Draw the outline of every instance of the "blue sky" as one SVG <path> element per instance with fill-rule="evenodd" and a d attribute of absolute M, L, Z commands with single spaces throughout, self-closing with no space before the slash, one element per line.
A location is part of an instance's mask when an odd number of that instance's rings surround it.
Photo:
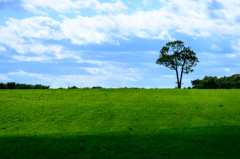
<path fill-rule="evenodd" d="M 191 86 L 191 81 L 198 78 L 202 79 L 205 75 L 222 77 L 240 73 L 240 1 L 230 0 L 136 0 L 129 1 L 125 0 L 22 0 L 0 0 L 0 82 L 12 82 L 49 85 L 54 88 L 73 86 L 82 87 L 102 86 L 108 88 L 133 87 L 156 88 L 175 88 L 177 82 L 175 71 L 156 64 L 160 49 L 169 41 L 180 40 L 184 42 L 185 46 L 190 46 L 200 61 L 192 73 L 183 75 L 183 87 Z"/>

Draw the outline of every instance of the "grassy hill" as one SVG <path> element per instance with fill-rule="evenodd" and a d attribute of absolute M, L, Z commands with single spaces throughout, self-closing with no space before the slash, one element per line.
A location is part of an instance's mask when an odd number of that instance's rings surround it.
<path fill-rule="evenodd" d="M 240 90 L 227 90 L 165 89 L 69 89 L 53 90 L 0 90 L 0 158 L 101 158 L 214 158 L 240 158 Z"/>

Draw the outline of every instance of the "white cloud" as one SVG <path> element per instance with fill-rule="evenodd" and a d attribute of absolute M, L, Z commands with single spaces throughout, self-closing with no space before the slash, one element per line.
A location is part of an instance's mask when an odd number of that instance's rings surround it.
<path fill-rule="evenodd" d="M 219 36 L 224 34 L 229 35 L 239 35 L 240 33 L 236 30 L 240 30 L 239 25 L 236 25 L 235 20 L 221 20 L 210 19 L 208 12 L 208 1 L 199 1 L 201 2 L 186 0 L 182 1 L 174 0 L 167 3 L 163 7 L 158 10 L 146 11 L 148 12 L 138 11 L 133 13 L 129 15 L 121 14 L 106 16 L 99 16 L 87 17 L 79 16 L 75 19 L 68 19 L 64 20 L 62 27 L 64 32 L 74 43 L 81 44 L 94 43 L 111 42 L 114 37 L 121 37 L 125 38 L 129 37 L 134 36 L 142 38 L 149 38 L 165 40 L 176 40 L 171 34 L 175 32 L 178 32 L 197 37 L 209 37 L 215 35 Z M 221 50 L 219 46 L 213 45 L 213 49 Z"/>
<path fill-rule="evenodd" d="M 16 34 L 20 37 L 35 38 L 39 38 L 50 39 L 48 38 L 60 39 L 64 36 L 62 35 L 61 34 L 61 30 L 60 23 L 54 20 L 49 17 L 37 16 L 35 16 L 33 17 L 20 20 L 15 19 L 11 18 L 6 23 L 7 27 L 1 27 L 1 31 L 5 31 L 9 34 L 7 35 L 15 34 L 16 36 Z M 23 41 L 22 38 L 21 41 Z"/>
<path fill-rule="evenodd" d="M 33 53 L 40 54 L 48 52 L 53 52 L 57 54 L 61 51 L 62 47 L 63 46 L 54 45 L 44 46 L 40 44 L 29 44 L 31 45 L 27 44 L 29 45 L 25 44 L 21 44 L 23 45 L 16 45 L 12 47 L 18 52 L 22 54 L 26 53 L 30 52 L 28 53 Z"/>
<path fill-rule="evenodd" d="M 163 75 L 163 77 L 172 78 L 176 78 L 176 75 Z"/>
<path fill-rule="evenodd" d="M 159 51 L 144 51 L 144 53 L 155 55 L 159 55 Z"/>
<path fill-rule="evenodd" d="M 218 51 L 222 51 L 222 48 L 214 44 L 213 43 L 211 48 L 214 50 Z"/>
<path fill-rule="evenodd" d="M 2 46 L 0 46 L 0 51 L 6 51 L 6 48 Z"/>
<path fill-rule="evenodd" d="M 9 75 L 13 75 L 26 76 L 37 78 L 42 79 L 46 79 L 42 74 L 32 73 L 28 73 L 21 70 L 18 71 L 20 72 L 12 72 L 7 74 Z"/>
<path fill-rule="evenodd" d="M 83 60 L 80 55 L 79 57 L 80 52 L 71 51 L 67 51 L 63 50 L 61 52 L 57 52 L 41 54 L 37 54 L 37 56 L 33 56 L 29 57 L 26 53 L 26 55 L 13 55 L 12 58 L 18 61 L 26 61 L 31 62 L 29 61 L 46 62 L 56 62 L 56 60 L 68 58 L 75 59 L 72 61 L 75 61 L 77 63 L 83 63 L 96 64 L 100 66 L 101 65 L 107 65 L 110 63 L 106 61 L 90 60 Z"/>
<path fill-rule="evenodd" d="M 119 12 L 123 10 L 126 10 L 127 8 L 124 4 L 124 3 L 118 0 L 116 3 L 99 3 L 98 0 L 77 0 L 79 1 L 64 0 L 23 0 L 22 4 L 25 9 L 32 12 L 39 14 L 47 14 L 43 11 L 45 11 L 48 9 L 52 9 L 58 12 L 72 12 L 73 9 L 77 10 L 78 9 L 84 8 L 88 8 L 99 11 L 115 12 Z"/>
<path fill-rule="evenodd" d="M 83 69 L 90 73 L 90 74 L 100 76 L 107 77 L 107 79 L 113 79 L 123 81 L 136 81 L 138 80 L 140 75 L 138 74 L 139 70 L 135 68 L 126 68 L 126 69 L 115 67 L 105 67 L 101 68 L 80 68 Z"/>
<path fill-rule="evenodd" d="M 83 45 L 81 44 L 95 43 L 99 44 L 103 42 L 110 42 L 114 44 L 118 43 L 113 40 L 114 37 L 121 37 L 125 40 L 129 36 L 134 36 L 142 38 L 149 38 L 167 40 L 174 40 L 168 32 L 166 27 L 160 25 L 164 25 L 166 24 L 161 24 L 157 18 L 158 14 L 155 15 L 155 12 L 151 12 L 147 13 L 143 12 L 138 12 L 131 15 L 127 15 L 121 14 L 109 16 L 101 16 L 87 17 L 79 16 L 75 19 L 65 19 L 61 26 L 64 33 L 67 37 L 71 39 L 73 43 Z"/>
<path fill-rule="evenodd" d="M 127 69 L 109 68 L 96 69 L 84 68 L 85 69 L 91 73 L 90 75 L 50 75 L 46 74 L 30 73 L 20 70 L 17 72 L 11 72 L 5 75 L 0 75 L 0 80 L 2 76 L 3 77 L 7 80 L 9 80 L 9 76 L 10 77 L 14 79 L 26 79 L 30 81 L 35 81 L 36 83 L 40 83 L 46 85 L 51 85 L 51 88 L 55 88 L 71 86 L 76 85 L 74 86 L 83 87 L 89 87 L 98 86 L 107 87 L 111 87 L 111 85 L 108 81 L 113 81 L 114 83 L 120 87 L 121 87 L 123 83 L 132 82 L 136 82 L 138 77 L 136 78 L 134 73 L 132 73 Z M 127 75 L 125 75 L 124 71 L 128 71 Z M 24 81 L 24 83 L 28 82 L 29 81 Z M 21 81 L 17 81 L 20 82 L 21 84 Z"/>
<path fill-rule="evenodd" d="M 178 32 L 197 37 L 197 36 L 206 37 L 222 34 L 240 36 L 240 26 L 235 21 L 238 15 L 240 16 L 240 11 L 236 11 L 236 13 L 226 13 L 229 19 L 211 19 L 208 9 L 209 1 L 174 0 L 172 1 L 166 1 L 162 8 L 155 10 L 143 12 L 144 11 L 138 11 L 128 15 L 122 13 L 114 15 L 99 15 L 90 17 L 78 16 L 74 19 L 64 18 L 62 23 L 59 22 L 48 17 L 37 16 L 20 20 L 10 18 L 6 23 L 6 27 L 0 25 L 0 42 L 14 49 L 19 53 L 24 54 L 29 52 L 38 54 L 42 54 L 46 52 L 54 54 L 60 58 L 60 59 L 66 55 L 59 55 L 63 48 L 62 46 L 54 45 L 46 45 L 41 42 L 48 39 L 59 40 L 66 39 L 70 39 L 74 44 L 85 45 L 93 43 L 98 44 L 106 42 L 111 43 L 114 45 L 119 45 L 119 42 L 114 38 L 122 38 L 123 40 L 127 40 L 132 37 L 146 38 L 149 39 L 175 40 L 174 33 Z M 94 8 L 100 8 L 110 10 L 119 5 L 121 6 L 122 2 L 118 1 L 115 3 L 104 3 L 100 4 L 97 0 L 77 1 L 62 0 L 58 1 L 45 0 L 41 1 L 39 0 L 33 1 L 27 0 L 23 2 L 32 6 L 52 7 L 63 11 L 73 7 L 79 6 Z M 223 3 L 224 7 L 222 10 L 232 12 L 229 7 L 234 6 L 234 1 L 227 2 L 223 1 L 218 1 Z M 240 44 L 239 40 L 233 43 L 233 48 L 238 51 Z M 216 50 L 222 49 L 214 44 L 213 44 L 212 48 Z"/>
<path fill-rule="evenodd" d="M 225 56 L 229 58 L 233 58 L 239 56 L 236 54 L 226 54 Z"/>
<path fill-rule="evenodd" d="M 171 36 L 168 32 L 167 30 L 166 30 L 162 32 L 157 36 L 153 36 L 153 39 L 168 40 L 174 41 L 175 39 L 171 37 Z"/>
<path fill-rule="evenodd" d="M 59 22 L 55 21 L 50 18 L 46 17 L 32 17 L 27 19 L 19 20 L 10 18 L 6 23 L 7 27 L 0 26 L 0 43 L 6 44 L 7 45 L 14 49 L 18 52 L 22 54 L 30 52 L 40 54 L 46 52 L 57 52 L 61 51 L 62 47 L 63 46 L 53 45 L 46 45 L 40 44 L 38 39 L 46 40 L 47 39 L 53 39 L 58 40 L 63 38 L 64 37 L 60 30 L 59 32 L 60 27 Z"/>
<path fill-rule="evenodd" d="M 102 68 L 82 68 L 84 69 L 91 74 L 95 75 L 98 74 L 98 73 L 103 71 Z"/>
<path fill-rule="evenodd" d="M 216 59 L 217 58 L 221 59 L 219 58 L 225 59 L 227 56 L 227 58 L 231 58 L 238 57 L 238 55 L 237 54 L 233 54 L 229 53 L 227 54 L 219 53 L 221 54 L 217 53 L 199 53 L 199 55 L 203 55 L 204 58 L 206 58 L 206 56 L 210 57 L 210 59 L 215 58 Z"/>
<path fill-rule="evenodd" d="M 108 26 L 110 22 L 105 18 L 103 18 L 100 16 L 96 16 L 95 19 L 93 18 L 78 16 L 77 19 L 65 19 L 61 25 L 62 30 L 66 37 L 67 37 L 72 40 L 73 43 L 83 45 L 81 44 L 95 43 L 99 44 L 103 42 L 109 41 L 111 40 L 110 37 L 107 36 L 106 31 L 110 29 L 108 28 L 111 26 Z"/>
<path fill-rule="evenodd" d="M 231 70 L 228 68 L 223 68 L 224 71 L 230 72 Z"/>
<path fill-rule="evenodd" d="M 41 56 L 43 57 L 33 57 L 19 56 L 15 55 L 11 57 L 14 59 L 20 61 L 29 61 L 27 62 L 34 61 L 38 61 L 39 62 L 44 61 L 48 61 L 52 59 L 51 57 Z"/>
<path fill-rule="evenodd" d="M 238 39 L 230 41 L 232 42 L 232 48 L 238 52 L 240 51 L 240 39 Z"/>
<path fill-rule="evenodd" d="M 217 55 L 219 54 L 213 53 L 199 53 L 205 56 L 208 56 L 212 58 L 217 58 L 218 56 Z"/>
<path fill-rule="evenodd" d="M 229 1 L 223 0 L 218 0 L 216 1 L 222 4 L 224 8 L 219 10 L 217 10 L 217 15 L 220 12 L 222 12 L 226 18 L 225 20 L 234 21 L 239 17 L 240 13 L 239 6 L 240 8 L 240 1 L 234 0 L 227 0 Z M 238 24 L 233 24 L 236 25 Z"/>
<path fill-rule="evenodd" d="M 10 81 L 12 80 L 5 75 L 4 74 L 0 74 L 0 80 L 1 82 L 6 81 Z"/>
<path fill-rule="evenodd" d="M 143 0 L 142 3 L 145 5 L 147 5 L 147 0 Z"/>

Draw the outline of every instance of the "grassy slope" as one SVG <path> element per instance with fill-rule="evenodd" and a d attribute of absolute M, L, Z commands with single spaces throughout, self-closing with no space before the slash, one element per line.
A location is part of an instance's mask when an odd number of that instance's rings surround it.
<path fill-rule="evenodd" d="M 107 157 L 120 158 L 124 157 L 135 158 L 160 158 L 193 158 L 240 158 L 240 90 L 180 90 L 164 89 L 160 90 L 153 89 L 149 90 L 139 89 L 79 89 L 77 90 L 0 90 L 0 158 L 44 158 L 48 157 L 55 158 L 96 158 Z"/>

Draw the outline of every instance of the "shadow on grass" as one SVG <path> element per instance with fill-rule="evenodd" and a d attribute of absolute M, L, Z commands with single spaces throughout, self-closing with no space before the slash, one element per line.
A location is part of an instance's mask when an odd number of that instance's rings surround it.
<path fill-rule="evenodd" d="M 187 129 L 172 129 L 164 130 L 152 133 L 146 133 L 142 135 L 138 133 L 134 133 L 134 129 L 125 132 L 97 135 L 87 135 L 83 136 L 78 134 L 67 136 L 63 134 L 53 134 L 49 136 L 24 136 L 0 137 L 0 159 L 11 158 L 17 159 L 20 158 L 58 158 L 56 159 L 65 158 L 232 158 L 240 158 L 240 127 L 232 126 L 226 126 L 224 127 L 203 127 Z"/>

